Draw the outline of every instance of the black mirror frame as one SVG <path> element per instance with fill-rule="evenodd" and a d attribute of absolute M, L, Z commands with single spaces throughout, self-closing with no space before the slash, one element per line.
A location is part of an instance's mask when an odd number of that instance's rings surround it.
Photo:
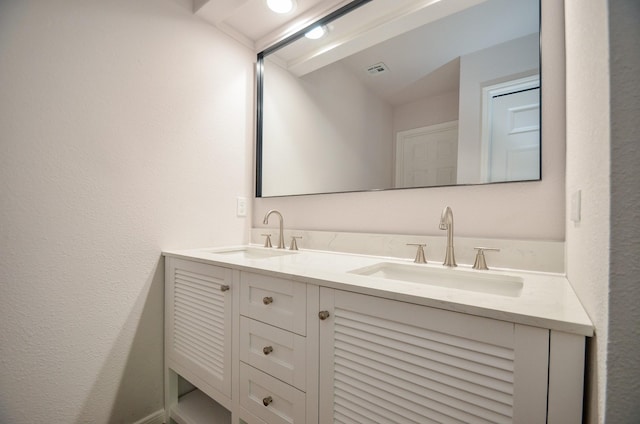
<path fill-rule="evenodd" d="M 316 21 L 286 38 L 276 43 L 257 54 L 256 75 L 256 137 L 255 160 L 256 164 L 255 187 L 255 193 L 256 197 L 262 197 L 262 163 L 263 141 L 263 110 L 264 88 L 264 58 L 271 53 L 303 37 L 311 29 L 319 25 L 325 25 L 335 20 L 365 4 L 373 0 L 354 0 L 348 4 L 334 11 L 323 18 Z"/>

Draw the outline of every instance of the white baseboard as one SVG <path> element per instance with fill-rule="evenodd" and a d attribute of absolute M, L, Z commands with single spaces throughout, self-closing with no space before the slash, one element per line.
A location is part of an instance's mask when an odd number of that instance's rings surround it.
<path fill-rule="evenodd" d="M 132 424 L 164 424 L 165 413 L 163 408 L 162 410 L 157 411 L 139 420 Z"/>

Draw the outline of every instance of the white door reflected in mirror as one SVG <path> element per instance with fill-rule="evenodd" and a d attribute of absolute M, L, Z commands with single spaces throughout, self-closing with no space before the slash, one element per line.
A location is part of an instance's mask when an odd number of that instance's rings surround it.
<path fill-rule="evenodd" d="M 540 170 L 539 165 L 539 141 L 540 137 L 539 114 L 539 88 L 498 96 L 493 99 L 492 114 L 491 148 L 489 181 L 510 181 L 538 179 Z"/>
<path fill-rule="evenodd" d="M 524 78 L 483 88 L 483 127 L 482 154 L 484 158 L 481 173 L 483 182 L 530 180 L 539 179 L 540 173 L 540 87 L 538 75 L 532 77 Z"/>
<path fill-rule="evenodd" d="M 445 123 L 404 131 L 398 132 L 396 144 L 396 178 L 395 187 L 399 188 L 408 187 L 422 187 L 456 185 L 457 163 L 458 129 L 458 121 L 452 121 Z"/>

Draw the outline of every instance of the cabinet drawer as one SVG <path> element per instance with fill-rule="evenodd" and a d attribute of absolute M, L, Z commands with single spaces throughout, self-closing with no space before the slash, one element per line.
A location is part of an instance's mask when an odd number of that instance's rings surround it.
<path fill-rule="evenodd" d="M 305 337 L 244 317 L 240 317 L 240 360 L 304 391 L 306 381 L 305 374 L 306 342 Z"/>
<path fill-rule="evenodd" d="M 286 330 L 302 335 L 306 335 L 306 284 L 298 282 L 251 273 L 241 273 L 240 308 L 241 314 Z"/>
<path fill-rule="evenodd" d="M 306 407 L 305 393 L 242 362 L 240 362 L 240 404 L 250 412 L 266 422 L 273 424 L 300 424 L 305 422 Z"/>

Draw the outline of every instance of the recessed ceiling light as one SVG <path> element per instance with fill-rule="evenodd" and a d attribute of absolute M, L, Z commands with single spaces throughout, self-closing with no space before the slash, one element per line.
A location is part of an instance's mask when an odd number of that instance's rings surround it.
<path fill-rule="evenodd" d="M 273 12 L 281 14 L 289 13 L 294 9 L 295 5 L 295 0 L 267 0 L 267 5 Z"/>
<path fill-rule="evenodd" d="M 327 27 L 323 25 L 319 25 L 306 32 L 304 37 L 314 40 L 322 38 L 327 32 Z"/>

